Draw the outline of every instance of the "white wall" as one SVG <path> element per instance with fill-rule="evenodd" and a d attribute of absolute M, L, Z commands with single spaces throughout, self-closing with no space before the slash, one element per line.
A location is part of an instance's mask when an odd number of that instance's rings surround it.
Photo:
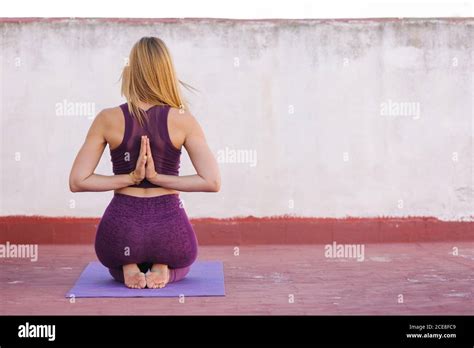
<path fill-rule="evenodd" d="M 319 217 L 370 216 L 431 216 L 452 220 L 473 218 L 473 144 L 472 99 L 473 95 L 472 54 L 473 20 L 406 20 L 302 21 L 160 20 L 140 21 L 93 20 L 51 20 L 1 23 L 1 178 L 2 215 L 101 216 L 113 193 L 69 193 L 68 175 L 75 156 L 95 115 L 100 109 L 121 104 L 119 77 L 122 65 L 133 43 L 143 36 L 159 36 L 169 45 L 180 78 L 198 88 L 201 93 L 188 95 L 193 112 L 204 128 L 211 148 L 222 162 L 225 150 L 242 150 L 257 160 L 249 156 L 246 163 L 221 163 L 223 186 L 219 194 L 181 194 L 190 217 L 262 216 L 288 214 Z M 91 106 L 93 114 L 78 110 L 72 115 L 61 115 L 56 108 L 63 101 Z M 107 147 L 96 173 L 111 174 L 111 162 Z M 192 174 L 191 162 L 184 155 L 182 174 Z M 397 112 L 397 107 L 414 107 L 403 115 Z"/>

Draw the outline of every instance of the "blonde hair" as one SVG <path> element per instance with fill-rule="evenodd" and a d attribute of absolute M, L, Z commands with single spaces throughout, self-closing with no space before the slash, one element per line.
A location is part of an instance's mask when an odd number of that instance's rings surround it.
<path fill-rule="evenodd" d="M 122 82 L 121 89 L 121 93 L 127 100 L 128 107 L 131 114 L 136 117 L 141 125 L 146 117 L 146 112 L 138 107 L 138 102 L 142 102 L 154 105 L 168 105 L 176 108 L 187 109 L 187 105 L 180 92 L 178 83 L 187 88 L 194 89 L 193 87 L 177 79 L 170 53 L 162 40 L 156 37 L 143 37 L 134 45 L 130 53 L 128 64 L 124 68 L 121 76 Z"/>

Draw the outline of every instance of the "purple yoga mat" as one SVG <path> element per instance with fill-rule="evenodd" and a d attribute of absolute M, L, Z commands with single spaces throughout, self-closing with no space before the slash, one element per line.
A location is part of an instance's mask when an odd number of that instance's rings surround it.
<path fill-rule="evenodd" d="M 107 268 L 98 262 L 90 262 L 82 273 L 74 286 L 66 295 L 68 298 L 73 296 L 77 298 L 126 297 L 178 297 L 182 295 L 186 297 L 209 296 L 225 296 L 223 264 L 221 261 L 196 261 L 191 267 L 190 271 L 185 278 L 177 282 L 170 283 L 165 287 L 161 289 L 129 289 L 124 285 L 114 280 L 109 273 Z"/>

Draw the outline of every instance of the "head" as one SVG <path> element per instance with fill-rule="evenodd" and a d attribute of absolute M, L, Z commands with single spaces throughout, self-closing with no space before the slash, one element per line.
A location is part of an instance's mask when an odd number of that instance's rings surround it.
<path fill-rule="evenodd" d="M 156 37 L 143 37 L 134 45 L 130 53 L 128 64 L 124 68 L 122 74 L 122 80 L 121 93 L 126 98 L 130 110 L 133 116 L 137 118 L 141 125 L 146 114 L 139 108 L 137 103 L 140 102 L 156 105 L 168 105 L 172 107 L 187 109 L 187 106 L 180 92 L 179 85 L 180 84 L 188 88 L 190 86 L 178 80 L 170 54 L 164 42 L 160 39 Z"/>

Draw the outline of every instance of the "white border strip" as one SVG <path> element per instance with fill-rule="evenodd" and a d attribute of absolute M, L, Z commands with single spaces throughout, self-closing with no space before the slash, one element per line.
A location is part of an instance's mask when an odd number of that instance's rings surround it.
<path fill-rule="evenodd" d="M 334 18 L 435 18 L 458 17 L 474 17 L 474 0 L 446 0 L 442 1 L 430 0 L 284 0 L 138 0 L 131 1 L 127 0 L 67 0 L 6 0 L 1 2 L 0 9 L 0 17 L 79 17 L 126 18 L 219 18 L 242 19 L 260 19 L 285 18 L 289 19 L 306 18 L 319 18 L 323 19 Z"/>

